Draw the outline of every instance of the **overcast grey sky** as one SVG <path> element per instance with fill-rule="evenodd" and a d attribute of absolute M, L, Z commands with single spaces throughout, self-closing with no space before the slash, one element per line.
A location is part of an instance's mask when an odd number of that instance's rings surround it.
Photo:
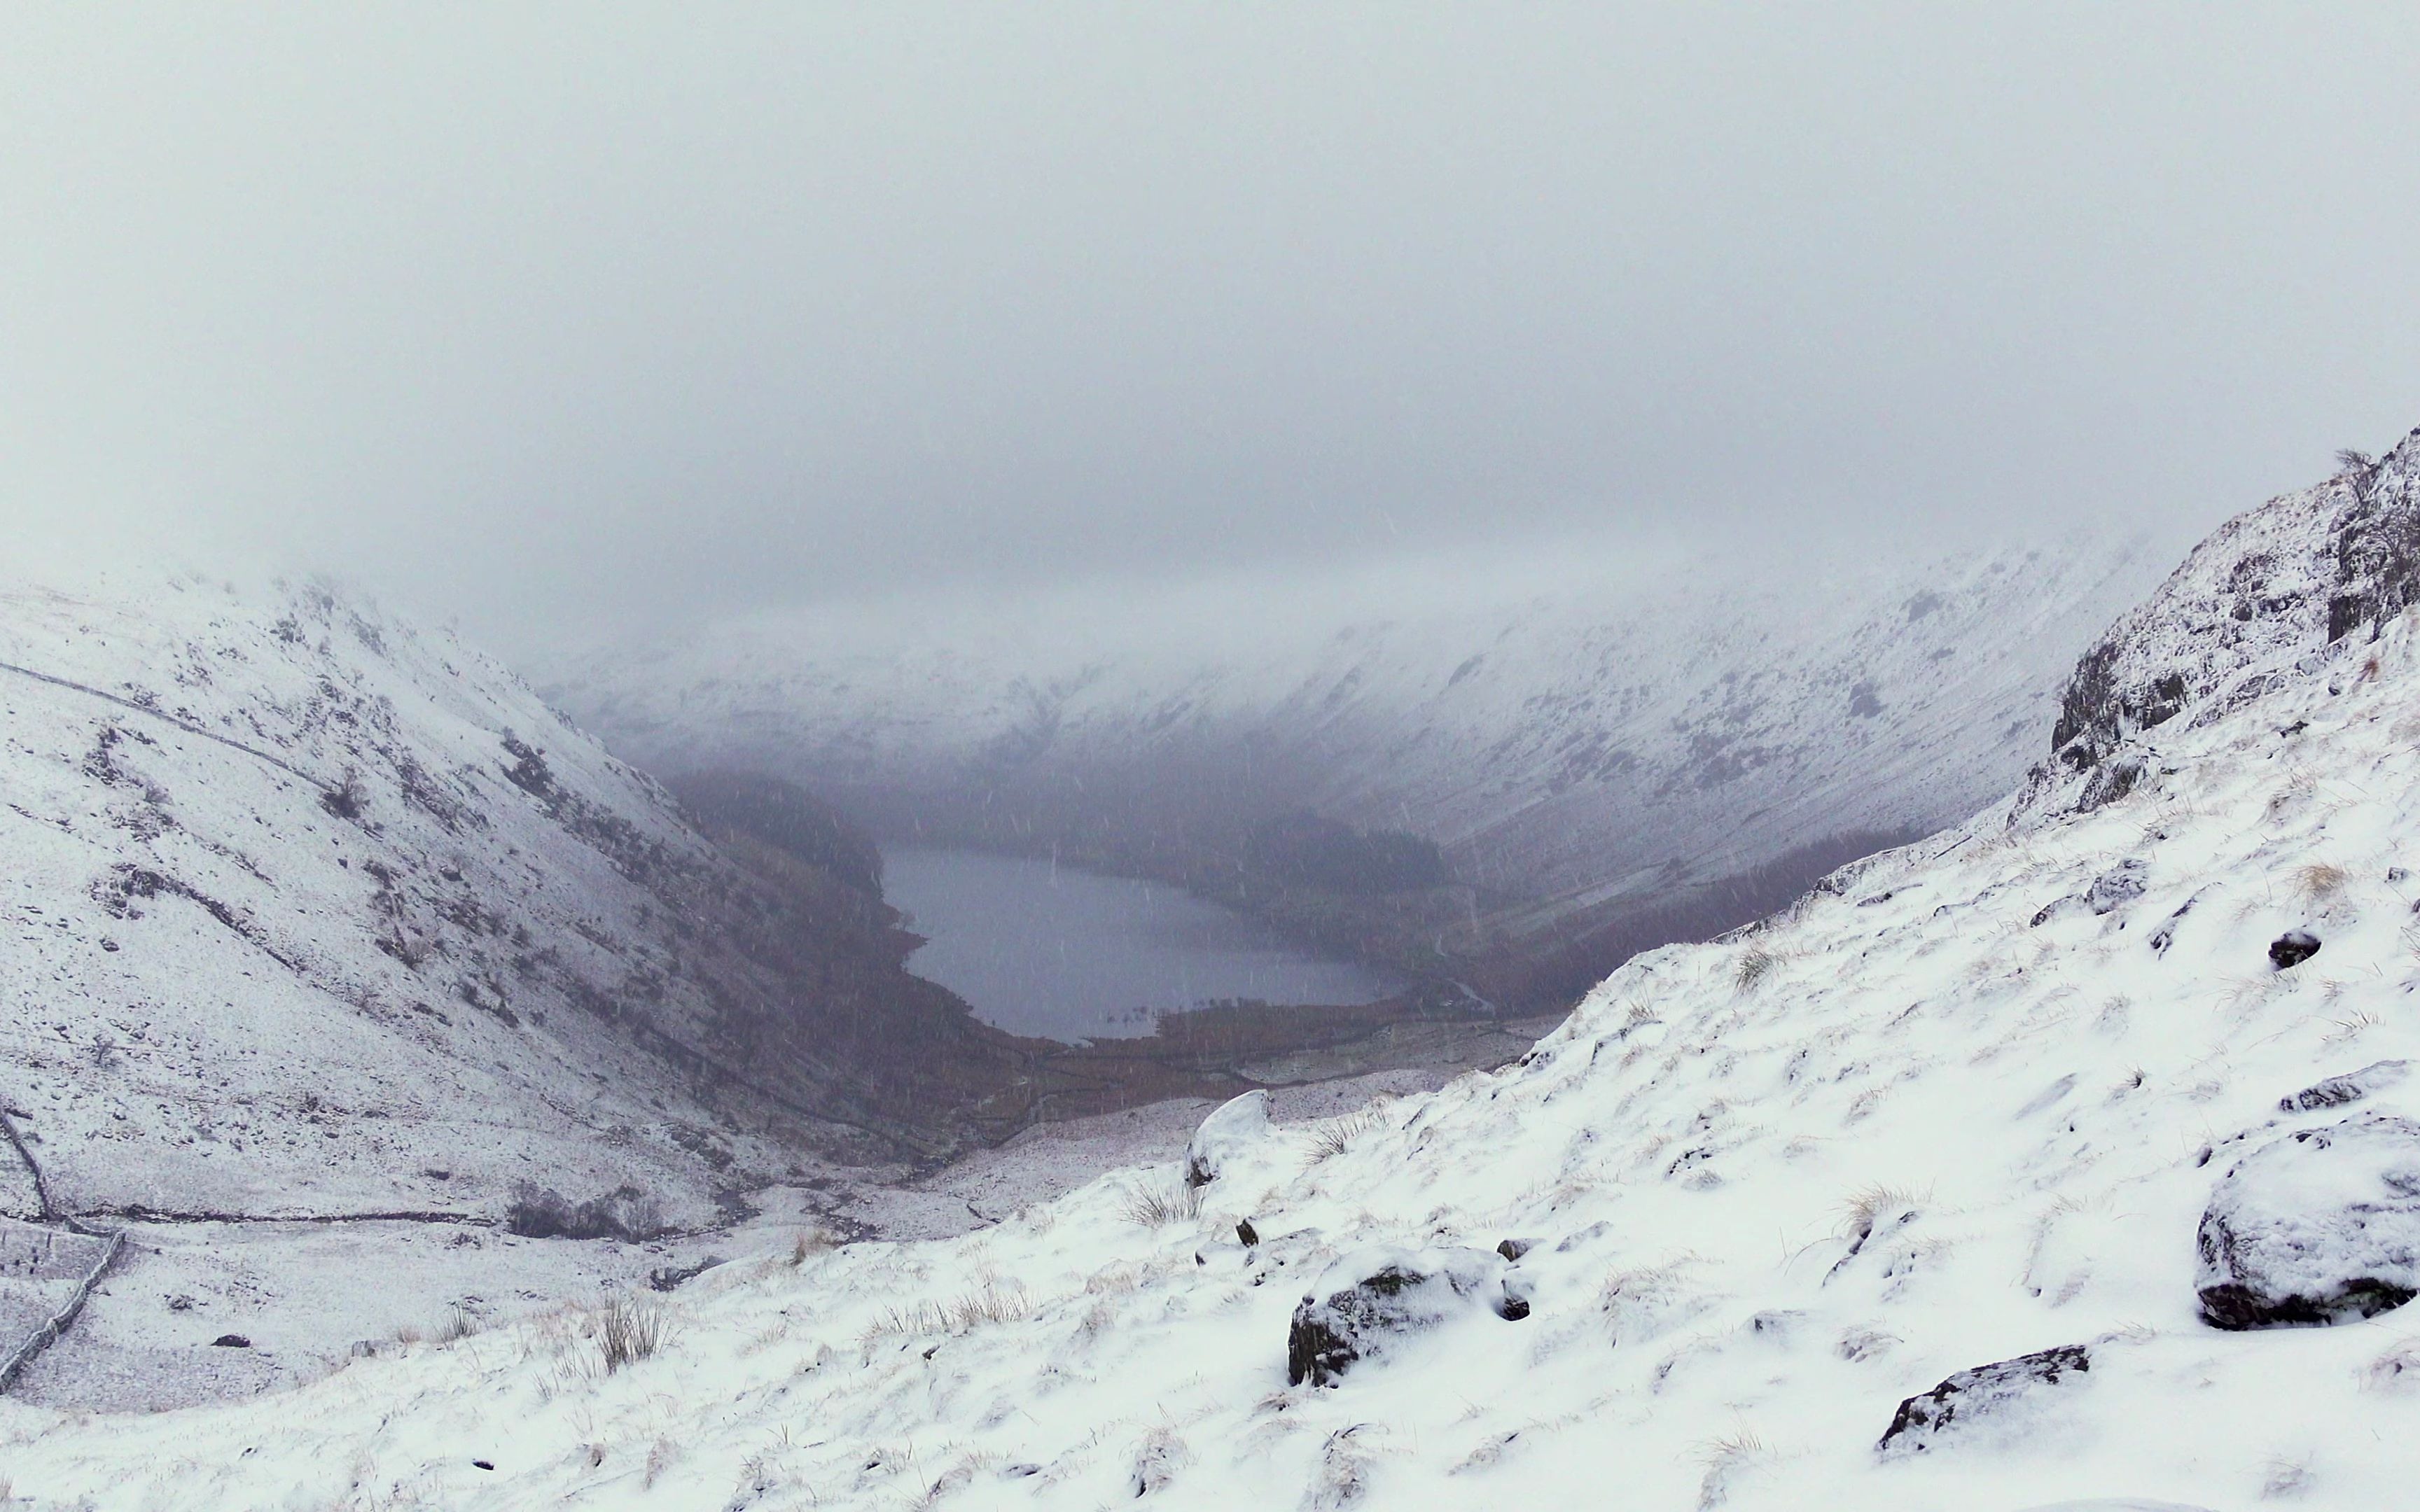
<path fill-rule="evenodd" d="M 341 569 L 517 647 L 711 611 L 908 584 L 1350 560 L 1511 532 L 1873 529 L 1991 532 L 2103 517 L 2181 531 L 2324 473 L 2336 445 L 2384 446 L 2420 412 L 2420 8 L 2314 6 L 1346 6 L 67 7 L 7 3 L 0 62 L 0 517 L 29 553 L 206 545 Z"/>

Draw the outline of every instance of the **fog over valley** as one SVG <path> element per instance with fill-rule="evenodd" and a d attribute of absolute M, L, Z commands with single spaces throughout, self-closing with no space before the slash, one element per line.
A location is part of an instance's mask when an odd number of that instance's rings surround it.
<path fill-rule="evenodd" d="M 192 1508 L 1534 1508 L 1594 1492 L 1639 1509 L 2223 1512 L 2257 1503 L 2373 1512 L 2409 1495 L 2420 1352 L 2420 19 L 2400 7 L 1130 6 L 9 8 L 0 107 L 0 1512 Z"/>

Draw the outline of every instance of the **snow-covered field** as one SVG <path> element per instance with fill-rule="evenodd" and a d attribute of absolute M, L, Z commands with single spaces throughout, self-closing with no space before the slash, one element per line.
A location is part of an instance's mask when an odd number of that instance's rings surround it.
<path fill-rule="evenodd" d="M 600 1345 L 618 1319 L 576 1302 L 351 1362 L 311 1386 L 228 1406 L 106 1419 L 0 1401 L 0 1478 L 34 1507 L 1085 1507 L 1126 1503 L 1204 1507 L 2031 1508 L 2056 1504 L 2384 1508 L 2407 1504 L 2420 1469 L 2420 1317 L 2395 1310 L 2326 1327 L 2221 1331 L 2201 1319 L 2196 1226 L 2239 1161 L 2300 1134 L 2420 1113 L 2400 1063 L 2420 1059 L 2413 907 L 2420 887 L 2420 632 L 2406 615 L 2334 647 L 2278 646 L 2270 690 L 2217 718 L 2120 732 L 2132 786 L 2062 771 L 1960 827 L 1855 867 L 1755 932 L 1643 955 L 1613 975 L 1522 1063 L 1336 1118 L 1243 1130 L 1189 1211 L 1177 1160 L 1120 1172 L 952 1240 L 765 1249 L 707 1272 L 668 1298 L 661 1347 L 608 1369 Z M 1321 1385 L 1289 1382 L 1289 1322 L 1299 1302 L 1350 1288 L 1388 1260 L 1465 1273 L 1517 1319 L 1429 1284 L 1439 1317 Z M 2377 1241 L 2366 1259 L 2420 1286 L 2419 1162 L 2268 1191 L 2319 1252 Z M 1911 1408 L 1919 1426 L 1877 1448 L 1906 1403 L 1970 1368 L 2042 1357 Z M 2319 953 L 2281 968 L 2270 949 L 2299 929 Z"/>

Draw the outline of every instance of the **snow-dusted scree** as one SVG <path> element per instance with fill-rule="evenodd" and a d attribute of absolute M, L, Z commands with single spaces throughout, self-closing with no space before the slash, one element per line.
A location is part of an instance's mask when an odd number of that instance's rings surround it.
<path fill-rule="evenodd" d="M 594 1315 L 574 1307 L 378 1357 L 309 1389 L 210 1411 L 100 1422 L 0 1402 L 0 1464 L 35 1504 L 838 1507 L 1374 1507 L 1913 1508 L 2402 1506 L 2420 1473 L 2420 1318 L 2395 1304 L 2412 1175 L 2400 1133 L 2420 1111 L 2399 1065 L 2420 1056 L 2413 903 L 2420 894 L 2420 625 L 2389 614 L 2269 646 L 2284 675 L 2226 713 L 2133 726 L 1962 826 L 1851 868 L 1753 932 L 1641 956 L 1612 975 L 1520 1063 L 1331 1123 L 1264 1125 L 1240 1109 L 1218 1120 L 1190 1161 L 1113 1175 L 961 1240 L 743 1256 L 675 1291 L 658 1349 L 608 1369 Z M 2289 1315 L 2204 1317 L 2219 1274 L 2265 1297 L 2309 1299 L 2313 1327 Z M 2270 946 L 2297 929 L 2321 948 L 2286 965 Z"/>

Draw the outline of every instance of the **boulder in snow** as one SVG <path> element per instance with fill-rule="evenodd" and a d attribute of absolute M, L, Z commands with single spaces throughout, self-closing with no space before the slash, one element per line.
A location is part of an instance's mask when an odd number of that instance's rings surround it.
<path fill-rule="evenodd" d="M 2233 1330 L 2299 1324 L 2322 1324 L 2372 1316 L 2399 1306 L 2420 1291 L 2420 1122 L 2373 1112 L 2326 1127 L 2298 1131 L 2242 1157 L 2219 1179 L 2199 1227 L 2196 1286 L 2204 1319 L 2214 1326 Z"/>
<path fill-rule="evenodd" d="M 2085 896 L 2094 915 L 2105 915 L 2141 896 L 2147 888 L 2142 875 L 2144 869 L 2141 861 L 2129 859 L 2118 867 L 2096 877 Z"/>
<path fill-rule="evenodd" d="M 2286 932 L 2271 944 L 2268 953 L 2273 964 L 2279 969 L 2290 968 L 2316 955 L 2322 946 L 2318 937 L 2306 931 L 2297 929 Z"/>
<path fill-rule="evenodd" d="M 1493 1252 L 1460 1247 L 1419 1250 L 1381 1247 L 1356 1252 L 1340 1259 L 1295 1309 L 1289 1335 L 1289 1381 L 1326 1385 L 1357 1361 L 1383 1357 L 1394 1341 L 1482 1309 L 1509 1320 L 1527 1317 L 1528 1299 L 1507 1284 L 1505 1260 Z"/>
<path fill-rule="evenodd" d="M 1189 1187 L 1202 1187 L 1216 1179 L 1226 1162 L 1238 1152 L 1260 1141 L 1269 1132 L 1268 1092 L 1257 1088 L 1227 1101 L 1203 1119 L 1187 1149 L 1184 1179 Z"/>
<path fill-rule="evenodd" d="M 1877 1447 L 1885 1458 L 1904 1458 L 1930 1452 L 1946 1434 L 1971 1428 L 1978 1420 L 1993 1417 L 2090 1368 L 2090 1352 L 2085 1345 L 2070 1345 L 2012 1358 L 1954 1373 L 1928 1392 L 1904 1399 Z"/>
<path fill-rule="evenodd" d="M 2279 1101 L 2283 1112 L 2306 1112 L 2353 1103 L 2408 1079 L 2412 1063 L 2406 1059 L 2378 1061 L 2356 1072 L 2330 1077 Z"/>

